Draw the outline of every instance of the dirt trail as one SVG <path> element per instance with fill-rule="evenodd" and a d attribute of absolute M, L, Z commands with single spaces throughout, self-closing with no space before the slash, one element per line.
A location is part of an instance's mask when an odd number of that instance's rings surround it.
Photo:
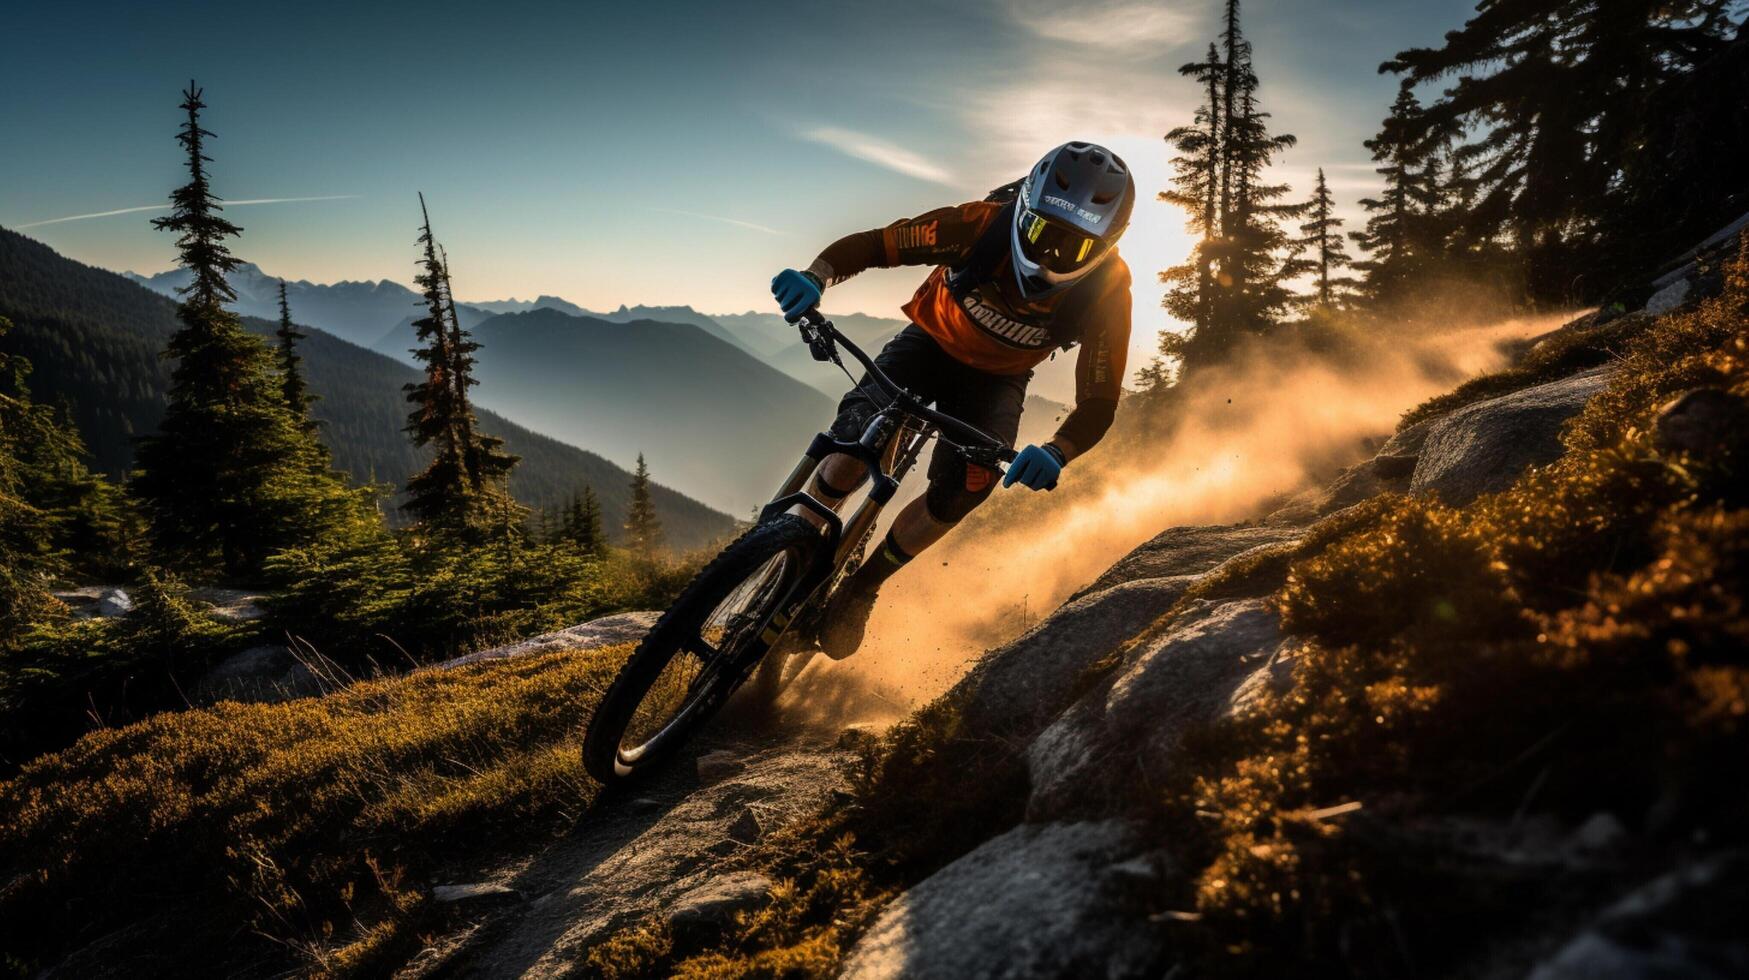
<path fill-rule="evenodd" d="M 595 943 L 650 913 L 698 903 L 701 886 L 722 884 L 723 860 L 767 835 L 828 805 L 842 786 L 843 753 L 835 748 L 836 737 L 817 730 L 757 728 L 730 722 L 700 738 L 695 750 L 631 789 L 604 794 L 571 834 L 538 853 L 465 881 L 504 889 L 456 905 L 456 926 L 440 942 L 419 954 L 397 975 L 405 977 L 562 977 L 577 974 Z"/>

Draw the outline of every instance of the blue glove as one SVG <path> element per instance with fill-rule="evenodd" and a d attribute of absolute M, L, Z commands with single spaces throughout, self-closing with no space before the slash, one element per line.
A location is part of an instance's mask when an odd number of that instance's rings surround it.
<path fill-rule="evenodd" d="M 771 290 L 787 321 L 795 323 L 803 313 L 817 304 L 823 293 L 823 284 L 811 274 L 787 268 L 772 279 Z"/>
<path fill-rule="evenodd" d="M 1059 450 L 1052 446 L 1027 445 L 1015 458 L 1009 466 L 1003 481 L 1004 488 L 1019 483 L 1035 491 L 1054 489 L 1065 461 Z"/>

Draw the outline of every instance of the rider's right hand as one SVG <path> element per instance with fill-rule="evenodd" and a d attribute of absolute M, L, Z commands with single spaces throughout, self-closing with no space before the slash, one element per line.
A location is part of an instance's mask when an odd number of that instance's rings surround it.
<path fill-rule="evenodd" d="M 820 280 L 808 272 L 786 269 L 771 280 L 771 290 L 788 322 L 796 322 L 804 312 L 818 304 L 824 287 Z"/>

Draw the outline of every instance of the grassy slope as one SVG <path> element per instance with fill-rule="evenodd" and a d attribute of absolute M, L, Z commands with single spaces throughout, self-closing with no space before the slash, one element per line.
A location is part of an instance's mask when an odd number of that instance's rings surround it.
<path fill-rule="evenodd" d="M 148 951 L 188 972 L 272 972 L 288 960 L 366 971 L 385 957 L 405 956 L 425 908 L 423 874 L 448 852 L 479 853 L 485 840 L 524 846 L 540 830 L 576 820 L 598 790 L 582 771 L 576 738 L 591 706 L 630 649 L 623 646 L 503 661 L 360 683 L 332 696 L 273 705 L 221 704 L 209 709 L 162 714 L 130 727 L 93 732 L 62 753 L 37 759 L 0 790 L 0 948 L 20 963 L 45 962 L 123 927 L 135 929 L 122 947 L 130 954 Z"/>
<path fill-rule="evenodd" d="M 177 327 L 175 302 L 115 274 L 77 263 L 24 236 L 0 228 L 0 313 L 16 322 L 6 347 L 33 360 L 32 386 L 40 402 L 68 404 L 100 470 L 119 476 L 131 465 L 134 438 L 152 431 L 162 413 L 169 366 L 159 357 L 165 340 Z M 423 454 L 409 445 L 402 431 L 407 411 L 401 385 L 418 378 L 411 367 L 311 328 L 302 348 L 313 390 L 323 398 L 314 406 L 338 465 L 358 479 L 401 483 L 425 464 Z M 586 485 L 593 486 L 602 502 L 610 535 L 620 534 L 630 496 L 630 474 L 605 459 L 522 427 L 484 410 L 479 414 L 484 430 L 503 437 L 509 450 L 523 457 L 510 486 L 520 501 L 539 508 L 559 504 Z M 675 491 L 658 486 L 655 499 L 670 545 L 684 549 L 700 547 L 729 533 L 731 518 Z M 244 324 L 256 334 L 271 334 L 274 324 L 247 317 Z"/>

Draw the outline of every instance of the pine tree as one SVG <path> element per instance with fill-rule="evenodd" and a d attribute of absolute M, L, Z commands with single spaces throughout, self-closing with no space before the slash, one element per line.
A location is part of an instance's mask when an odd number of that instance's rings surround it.
<path fill-rule="evenodd" d="M 468 390 L 480 383 L 474 376 L 475 354 L 481 347 L 460 324 L 450 280 L 450 268 L 446 252 L 439 246 L 443 292 L 449 333 L 448 348 L 451 360 L 450 378 L 456 402 L 461 408 L 459 419 L 460 439 L 464 449 L 464 465 L 476 488 L 505 483 L 519 458 L 502 450 L 503 439 L 479 433 Z"/>
<path fill-rule="evenodd" d="M 635 555 L 647 561 L 653 558 L 661 540 L 661 526 L 655 510 L 647 466 L 643 454 L 639 453 L 631 486 L 631 501 L 628 509 L 625 527 L 628 545 Z"/>
<path fill-rule="evenodd" d="M 401 507 L 421 522 L 453 530 L 467 525 L 470 491 L 459 417 L 462 411 L 451 376 L 453 363 L 443 290 L 444 274 L 422 194 L 420 195 L 422 223 L 417 243 L 423 251 L 415 281 L 425 302 L 426 314 L 412 323 L 419 346 L 413 353 L 425 366 L 425 380 L 405 385 L 407 400 L 414 405 L 405 428 L 416 447 L 433 449 L 433 458 L 426 468 L 407 481 L 408 500 Z"/>
<path fill-rule="evenodd" d="M 550 505 L 538 509 L 532 518 L 531 538 L 543 544 L 550 545 L 562 540 L 561 525 L 555 521 L 556 509 Z"/>
<path fill-rule="evenodd" d="M 1341 229 L 1344 221 L 1334 214 L 1334 200 L 1323 169 L 1318 168 L 1313 196 L 1303 205 L 1309 220 L 1299 226 L 1303 236 L 1294 241 L 1297 260 L 1289 271 L 1294 275 L 1309 274 L 1313 277 L 1313 287 L 1306 304 L 1316 310 L 1332 310 L 1343 304 L 1357 283 L 1353 278 L 1342 274 L 1342 270 L 1351 266 L 1354 262 L 1347 252 Z"/>
<path fill-rule="evenodd" d="M 177 313 L 183 325 L 168 341 L 165 354 L 176 361 L 167 406 L 158 433 L 141 444 L 132 486 L 148 517 L 153 543 L 162 563 L 201 574 L 255 575 L 272 551 L 317 534 L 349 503 L 349 491 L 316 462 L 320 447 L 286 407 L 268 349 L 222 304 L 236 298 L 224 276 L 238 264 L 224 242 L 242 230 L 221 216 L 221 204 L 209 186 L 203 142 L 213 135 L 200 126 L 201 90 L 191 82 L 181 106 L 187 117 L 177 137 L 187 154 L 189 181 L 172 194 L 172 215 L 154 220 L 154 227 L 177 233 L 182 266 L 193 274 Z"/>
<path fill-rule="evenodd" d="M 602 511 L 597 497 L 592 487 L 586 485 L 577 506 L 575 529 L 572 538 L 579 551 L 588 556 L 599 557 L 606 555 L 608 546 L 604 529 Z M 653 510 L 649 520 L 655 520 Z"/>
<path fill-rule="evenodd" d="M 420 347 L 414 351 L 427 370 L 423 381 L 406 385 L 407 399 L 414 404 L 405 428 L 416 446 L 434 450 L 431 463 L 408 481 L 405 509 L 423 525 L 452 539 L 477 540 L 482 537 L 513 538 L 510 529 L 521 527 L 526 515 L 508 493 L 508 477 L 518 458 L 501 450 L 502 440 L 479 434 L 467 391 L 478 382 L 471 375 L 478 344 L 459 326 L 445 256 L 432 231 L 428 212 L 421 193 L 420 272 L 414 279 L 420 287 L 427 313 L 413 324 Z"/>
<path fill-rule="evenodd" d="M 607 553 L 608 544 L 604 530 L 602 513 L 598 499 L 592 487 L 586 485 L 581 493 L 573 493 L 561 510 L 562 518 L 554 539 L 571 545 L 584 556 L 601 557 Z"/>
<path fill-rule="evenodd" d="M 1288 283 L 1294 274 L 1290 258 L 1280 254 L 1291 242 L 1282 222 L 1301 216 L 1305 205 L 1285 200 L 1292 189 L 1285 183 L 1264 183 L 1265 171 L 1276 155 L 1296 144 L 1296 138 L 1288 134 L 1271 135 L 1266 127 L 1269 114 L 1260 110 L 1256 96 L 1257 78 L 1248 66 L 1240 78 L 1239 113 L 1230 126 L 1227 169 L 1232 173 L 1233 193 L 1229 223 L 1224 230 L 1227 254 L 1221 264 L 1223 284 L 1230 282 L 1221 293 L 1229 330 L 1242 335 L 1264 335 L 1294 303 Z"/>
<path fill-rule="evenodd" d="M 1411 142 L 1441 130 L 1466 132 L 1472 139 L 1458 151 L 1477 190 L 1474 207 L 1463 216 L 1467 239 L 1481 243 L 1501 237 L 1512 242 L 1524 265 L 1531 298 L 1566 298 L 1578 277 L 1599 265 L 1620 264 L 1620 253 L 1641 253 L 1647 228 L 1611 239 L 1604 233 L 1614 204 L 1645 189 L 1684 181 L 1684 175 L 1666 170 L 1672 144 L 1650 137 L 1677 106 L 1661 99 L 1711 63 L 1743 38 L 1735 0 L 1495 0 L 1484 3 L 1462 29 L 1448 33 L 1441 48 L 1402 51 L 1380 69 L 1402 75 L 1405 87 L 1456 76 L 1456 82 L 1413 123 Z M 1704 198 L 1715 205 L 1742 189 L 1740 157 L 1736 176 L 1702 188 L 1683 187 L 1683 196 Z M 1746 135 L 1741 124 L 1731 138 L 1741 147 Z M 1732 95 L 1740 119 L 1741 88 Z M 1683 134 L 1687 142 L 1703 142 L 1696 134 Z"/>
<path fill-rule="evenodd" d="M 279 339 L 277 350 L 282 398 L 287 409 L 307 428 L 314 431 L 318 426 L 310 413 L 310 407 L 317 397 L 310 393 L 302 374 L 301 358 L 296 349 L 296 343 L 308 336 L 297 330 L 292 320 L 287 295 L 286 284 L 282 278 L 278 283 L 278 293 L 280 320 L 276 335 Z"/>
<path fill-rule="evenodd" d="M 1415 135 L 1422 108 L 1413 92 L 1405 86 L 1401 89 L 1379 134 L 1364 144 L 1379 164 L 1375 171 L 1384 179 L 1384 190 L 1378 198 L 1362 198 L 1361 205 L 1371 215 L 1362 231 L 1350 232 L 1350 237 L 1369 256 L 1355 265 L 1366 274 L 1365 289 L 1369 300 L 1376 305 L 1401 299 L 1410 286 L 1416 267 L 1414 244 L 1415 230 L 1416 168 L 1422 160 Z"/>
<path fill-rule="evenodd" d="M 1159 200 L 1183 208 L 1188 214 L 1186 229 L 1199 238 L 1187 263 L 1161 272 L 1161 280 L 1171 286 L 1162 302 L 1169 313 L 1195 330 L 1210 330 L 1214 313 L 1214 263 L 1217 257 L 1220 228 L 1220 184 L 1223 171 L 1220 120 L 1222 65 L 1215 45 L 1211 42 L 1204 60 L 1180 66 L 1179 74 L 1195 79 L 1205 92 L 1205 101 L 1195 110 L 1193 125 L 1174 128 L 1164 138 L 1178 152 L 1172 159 L 1174 188 L 1159 193 Z"/>
<path fill-rule="evenodd" d="M 53 516 L 26 498 L 32 488 L 29 471 L 21 458 L 37 437 L 37 407 L 31 403 L 24 381 L 30 367 L 24 358 L 0 351 L 0 652 L 7 652 L 28 624 L 52 616 L 57 605 L 48 592 L 48 586 L 67 569 L 66 553 L 53 545 Z M 0 338 L 12 328 L 9 320 L 0 317 Z"/>
<path fill-rule="evenodd" d="M 1175 129 L 1166 137 L 1176 151 L 1174 188 L 1160 197 L 1189 211 L 1189 229 L 1202 236 L 1189 262 L 1161 273 L 1170 286 L 1165 307 L 1192 328 L 1185 335 L 1161 334 L 1161 356 L 1180 358 L 1186 370 L 1225 359 L 1244 336 L 1265 333 L 1294 302 L 1287 282 L 1295 275 L 1291 257 L 1282 254 L 1291 242 L 1280 223 L 1301 213 L 1303 205 L 1284 201 L 1290 187 L 1264 179 L 1273 157 L 1296 143 L 1293 135 L 1271 134 L 1257 97 L 1259 81 L 1252 64 L 1252 46 L 1242 33 L 1239 0 L 1227 0 L 1219 45 L 1211 44 L 1206 59 L 1180 67 L 1180 73 L 1197 80 L 1205 96 L 1190 126 Z M 1158 366 L 1147 375 L 1156 382 L 1167 375 Z"/>

